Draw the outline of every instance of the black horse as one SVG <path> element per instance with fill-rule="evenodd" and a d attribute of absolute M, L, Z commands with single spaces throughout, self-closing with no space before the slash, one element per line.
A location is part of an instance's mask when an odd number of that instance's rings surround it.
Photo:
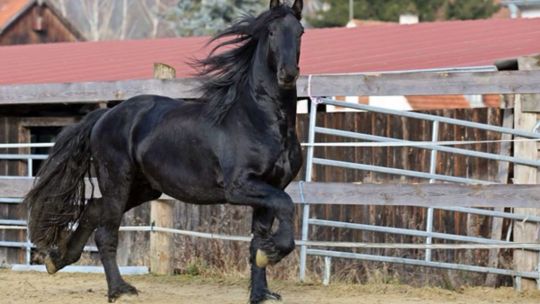
<path fill-rule="evenodd" d="M 79 123 L 64 130 L 60 133 L 49 157 L 38 174 L 39 178 L 25 199 L 30 209 L 29 227 L 31 239 L 45 254 L 45 264 L 50 274 L 78 260 L 89 236 L 95 231 L 95 239 L 106 274 L 109 301 L 114 301 L 123 294 L 136 294 L 137 290 L 121 278 L 116 260 L 119 227 L 123 213 L 164 193 L 184 202 L 199 204 L 222 204 L 245 205 L 253 207 L 252 229 L 253 237 L 250 248 L 251 276 L 250 303 L 260 303 L 268 299 L 280 299 L 279 295 L 268 290 L 265 267 L 280 261 L 294 249 L 293 226 L 294 205 L 284 189 L 298 173 L 302 162 L 300 146 L 295 132 L 297 95 L 296 86 L 299 70 L 300 43 L 303 29 L 300 23 L 303 1 L 298 0 L 290 7 L 272 0 L 269 10 L 256 17 L 245 17 L 214 38 L 219 44 L 207 58 L 200 61 L 203 98 L 196 102 L 175 100 L 160 96 L 140 96 L 132 98 L 111 109 L 101 109 L 90 113 Z M 95 172 L 102 195 L 99 199 L 85 200 L 85 179 L 91 172 Z M 279 223 L 275 233 L 271 228 L 276 217 Z"/>

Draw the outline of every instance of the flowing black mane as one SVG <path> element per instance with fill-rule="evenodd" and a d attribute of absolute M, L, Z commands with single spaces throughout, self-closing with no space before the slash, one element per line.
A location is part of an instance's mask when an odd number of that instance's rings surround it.
<path fill-rule="evenodd" d="M 282 5 L 263 13 L 257 17 L 248 14 L 228 28 L 213 37 L 208 44 L 221 39 L 227 39 L 215 46 L 207 58 L 196 61 L 195 65 L 199 70 L 198 76 L 202 78 L 202 84 L 199 89 L 202 93 L 202 100 L 210 104 L 207 115 L 210 120 L 217 123 L 223 119 L 237 99 L 238 95 L 247 85 L 249 77 L 249 70 L 253 63 L 252 61 L 260 39 L 268 35 L 267 25 L 273 20 L 284 17 L 288 14 L 295 14 L 289 6 Z M 222 52 L 216 52 L 227 47 L 232 47 Z"/>

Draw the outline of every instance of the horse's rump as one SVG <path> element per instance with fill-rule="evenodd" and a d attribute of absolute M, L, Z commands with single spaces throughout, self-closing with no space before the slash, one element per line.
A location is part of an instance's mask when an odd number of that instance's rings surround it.
<path fill-rule="evenodd" d="M 101 109 L 90 113 L 79 123 L 66 128 L 59 134 L 48 158 L 39 171 L 34 186 L 26 196 L 24 202 L 30 210 L 28 225 L 31 241 L 39 248 L 61 247 L 63 242 L 72 230 L 72 225 L 76 225 L 85 207 L 85 185 L 84 178 L 90 171 L 91 162 L 90 145 L 90 136 L 92 128 L 107 109 Z"/>

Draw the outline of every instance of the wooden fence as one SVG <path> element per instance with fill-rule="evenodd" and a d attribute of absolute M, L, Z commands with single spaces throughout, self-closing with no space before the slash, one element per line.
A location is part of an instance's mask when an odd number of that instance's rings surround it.
<path fill-rule="evenodd" d="M 425 226 L 426 216 L 425 206 L 447 206 L 482 207 L 535 207 L 540 198 L 540 188 L 536 185 L 514 185 L 468 186 L 453 184 L 425 184 L 426 180 L 389 175 L 363 171 L 316 166 L 314 173 L 316 183 L 303 185 L 305 200 L 318 205 L 313 207 L 317 218 L 348 222 L 417 229 Z M 169 204 L 168 215 L 155 225 L 180 229 L 211 232 L 235 235 L 249 235 L 250 222 L 249 209 L 218 206 L 196 206 L 180 204 Z M 430 125 L 423 121 L 367 112 L 318 113 L 318 125 L 327 127 L 419 141 L 431 139 Z M 316 149 L 316 156 L 375 165 L 422 171 L 428 171 L 430 154 L 423 149 L 411 147 L 346 148 L 322 147 Z M 437 166 L 440 173 L 496 181 L 499 174 L 497 162 L 441 152 Z M 436 224 L 433 231 L 464 235 L 489 237 L 492 223 L 490 218 L 440 210 L 436 212 Z M 122 265 L 159 265 L 148 258 L 164 250 L 152 250 L 149 233 L 141 232 L 121 233 L 119 261 Z M 311 232 L 310 240 L 377 242 L 419 242 L 422 240 L 412 237 L 387 235 L 380 233 L 319 227 Z M 501 125 L 501 114 L 503 109 L 479 109 L 431 111 L 427 113 L 497 125 Z M 442 124 L 440 130 L 440 140 L 458 139 L 468 141 L 487 139 L 499 139 L 500 135 L 466 128 Z M 30 187 L 31 182 L 27 180 L 0 180 L 0 197 L 22 197 Z M 150 205 L 144 205 L 128 213 L 122 225 L 149 225 L 152 220 Z M 467 262 L 471 260 L 471 255 L 450 251 L 438 251 L 434 258 L 441 261 Z M 175 236 L 169 246 L 181 246 L 183 251 L 198 254 L 194 243 L 187 243 L 185 238 Z M 298 115 L 298 133 L 302 142 L 307 141 L 307 115 Z M 179 255 L 172 255 L 171 268 L 161 271 L 168 272 L 183 268 L 184 262 Z M 287 188 L 296 203 L 301 202 L 300 188 L 297 182 Z M 476 150 L 497 153 L 501 148 L 500 144 L 477 145 Z M 413 258 L 422 258 L 424 250 L 397 250 Z M 24 256 L 12 248 L 10 252 L 10 262 L 21 262 Z M 321 134 L 317 142 L 339 142 L 341 138 Z M 15 206 L 4 206 L 14 218 L 25 214 L 21 209 L 15 214 Z M 391 249 L 370 249 L 364 252 L 375 254 L 385 252 L 390 255 Z M 488 260 L 486 254 L 475 255 L 475 262 L 482 264 Z M 8 240 L 24 240 L 24 233 L 12 233 Z M 297 216 L 296 231 L 300 231 L 301 222 Z M 503 227 L 506 233 L 509 222 Z M 299 179 L 303 179 L 303 170 Z"/>
<path fill-rule="evenodd" d="M 298 96 L 306 97 L 310 96 L 374 96 L 405 95 L 445 95 L 484 94 L 528 94 L 537 92 L 540 85 L 540 71 L 506 71 L 508 72 L 454 73 L 407 73 L 385 74 L 355 75 L 313 75 L 310 82 L 310 77 L 304 76 L 298 80 Z M 174 98 L 197 98 L 201 95 L 196 90 L 198 83 L 197 79 L 185 79 L 163 80 L 157 79 L 104 82 L 12 85 L 0 85 L 0 105 L 27 104 L 40 104 L 99 103 L 112 100 L 123 100 L 140 94 L 155 94 L 168 96 Z"/>
<path fill-rule="evenodd" d="M 426 73 L 305 77 L 299 80 L 298 96 L 389 95 L 485 94 L 523 94 L 525 102 L 516 110 L 517 117 L 526 111 L 536 111 L 539 98 L 525 94 L 540 93 L 540 71 L 520 71 L 484 73 Z M 506 205 L 516 207 L 532 207 L 537 200 L 536 186 L 506 186 L 502 188 L 464 188 L 453 186 L 442 190 L 432 185 L 404 187 L 358 185 L 347 191 L 340 198 L 332 197 L 329 201 L 343 202 L 366 190 L 372 194 L 368 203 L 380 201 L 382 205 L 360 206 L 336 206 L 329 204 L 317 207 L 315 213 L 327 219 L 416 228 L 422 226 L 425 216 L 423 209 L 402 206 L 396 207 L 386 206 L 394 194 L 393 203 L 400 204 L 405 202 L 408 194 L 419 189 L 439 196 L 441 190 L 448 195 L 448 201 L 461 202 L 467 205 L 480 199 L 492 198 L 499 190 L 507 196 L 501 196 L 496 206 L 500 206 L 510 194 L 519 191 L 523 201 L 510 200 Z M 109 100 L 120 100 L 139 94 L 162 94 L 177 98 L 195 98 L 199 96 L 193 90 L 198 80 L 138 80 L 121 82 L 0 86 L 0 105 L 40 104 L 100 103 Z M 335 113 L 319 115 L 320 124 L 353 131 L 364 131 L 371 134 L 389 135 L 410 140 L 429 140 L 431 135 L 425 122 L 370 113 Z M 209 228 L 213 231 L 236 234 L 248 234 L 249 222 L 246 218 L 244 209 L 232 208 L 225 216 L 223 206 L 191 206 L 179 204 L 170 209 L 174 215 L 176 228 L 191 229 Z M 425 171 L 429 156 L 427 152 L 412 148 L 366 148 L 360 149 L 327 147 L 317 150 L 319 154 L 334 158 L 372 164 Z M 438 171 L 459 176 L 475 177 L 498 181 L 498 162 L 442 153 L 438 165 Z M 419 182 L 415 179 L 343 169 L 316 167 L 315 180 L 321 182 L 401 183 Z M 491 223 L 484 218 L 440 211 L 435 214 L 439 224 L 434 230 L 459 234 L 475 234 L 488 236 Z M 126 264 L 147 264 L 147 236 L 136 233 L 123 236 L 121 243 L 130 250 L 119 253 L 120 262 Z M 311 233 L 326 240 L 357 240 L 375 242 L 391 241 L 389 236 L 359 231 L 345 231 L 321 228 Z M 438 112 L 447 116 L 470 119 L 481 122 L 501 124 L 501 112 L 497 109 L 459 110 Z M 478 139 L 499 139 L 496 135 L 460 127 L 442 125 L 440 140 L 449 139 L 471 140 Z M 125 220 L 125 224 L 140 223 L 147 224 L 150 220 L 149 206 L 144 206 L 130 213 Z M 307 117 L 300 117 L 298 128 L 302 139 L 306 136 Z M 406 205 L 430 205 L 429 197 L 420 201 L 412 194 L 413 200 Z M 481 151 L 495 152 L 502 147 L 497 145 L 476 147 Z M 441 260 L 455 259 L 453 251 L 434 258 Z M 392 237 L 392 241 L 414 242 L 412 237 Z M 389 195 L 376 197 L 371 191 L 375 188 Z M 526 156 L 537 158 L 536 149 L 532 149 Z M 228 217 L 230 226 L 216 225 Z M 319 140 L 340 141 L 336 138 L 320 138 Z M 497 200 L 488 201 L 486 205 L 493 207 Z M 465 194 L 469 194 L 469 200 L 461 200 Z M 133 250 L 137 245 L 144 248 Z M 529 125 L 520 126 L 530 130 Z M 328 198 L 328 194 L 323 192 L 322 196 Z M 412 255 L 422 252 L 407 252 Z M 9 211 L 3 216 L 11 216 Z M 523 234 L 531 236 L 530 231 Z"/>

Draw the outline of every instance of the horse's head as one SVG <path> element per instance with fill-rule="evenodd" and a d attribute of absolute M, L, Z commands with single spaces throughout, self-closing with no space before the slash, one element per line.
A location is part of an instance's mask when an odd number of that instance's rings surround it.
<path fill-rule="evenodd" d="M 304 31 L 300 21 L 302 17 L 303 0 L 295 0 L 294 4 L 289 8 L 280 3 L 280 0 L 271 0 L 270 5 L 270 10 L 284 10 L 286 13 L 268 23 L 268 62 L 272 70 L 276 72 L 279 87 L 285 89 L 290 89 L 295 87 L 296 81 L 299 75 L 299 64 L 301 41 L 301 37 Z"/>
<path fill-rule="evenodd" d="M 203 80 L 200 89 L 203 93 L 202 99 L 214 103 L 213 110 L 209 115 L 213 121 L 221 121 L 246 89 L 275 99 L 279 92 L 273 92 L 279 90 L 288 90 L 286 96 L 296 97 L 289 93 L 294 91 L 299 72 L 300 45 L 303 28 L 300 22 L 302 16 L 303 0 L 296 0 L 292 6 L 282 4 L 280 0 L 271 0 L 269 10 L 256 17 L 248 15 L 236 22 L 213 38 L 210 43 L 219 41 L 208 57 L 197 61 L 196 65 L 201 67 L 199 74 Z"/>

